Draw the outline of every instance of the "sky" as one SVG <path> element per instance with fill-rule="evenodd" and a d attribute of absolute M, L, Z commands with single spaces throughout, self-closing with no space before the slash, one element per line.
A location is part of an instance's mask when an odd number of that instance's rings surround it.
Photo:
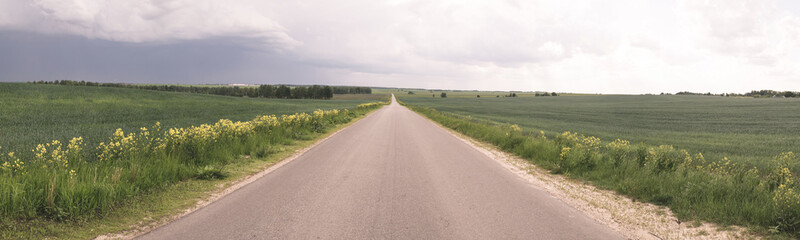
<path fill-rule="evenodd" d="M 437 89 L 540 91 L 591 93 L 730 92 L 740 93 L 763 89 L 800 91 L 800 1 L 792 0 L 504 0 L 417 1 L 405 0 L 278 1 L 244 0 L 145 0 L 123 1 L 99 0 L 0 0 L 0 81 L 11 82 L 66 79 L 106 82 L 188 84 L 242 83 L 249 84 L 315 84 Z"/>

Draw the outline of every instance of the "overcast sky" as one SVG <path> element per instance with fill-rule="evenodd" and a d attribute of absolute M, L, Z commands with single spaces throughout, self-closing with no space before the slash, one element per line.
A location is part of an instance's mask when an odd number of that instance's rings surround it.
<path fill-rule="evenodd" d="M 507 90 L 539 90 L 565 92 L 614 93 L 651 93 L 684 91 L 709 92 L 745 92 L 757 89 L 800 90 L 800 1 L 792 0 L 618 0 L 579 1 L 561 0 L 414 1 L 396 0 L 229 1 L 201 0 L 106 1 L 100 0 L 0 0 L 0 82 L 66 79 L 106 82 L 153 83 L 268 83 L 350 85 L 453 89 Z"/>

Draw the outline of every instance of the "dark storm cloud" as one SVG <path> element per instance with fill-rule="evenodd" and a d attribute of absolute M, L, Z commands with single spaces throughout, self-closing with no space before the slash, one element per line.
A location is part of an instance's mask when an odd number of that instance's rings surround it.
<path fill-rule="evenodd" d="M 309 80 L 317 70 L 313 67 L 298 63 L 291 56 L 278 52 L 272 52 L 250 47 L 245 42 L 254 40 L 239 38 L 216 38 L 187 41 L 171 44 L 136 44 L 84 38 L 79 36 L 42 34 L 16 31 L 0 33 L 0 51 L 3 55 L 0 59 L 0 81 L 24 81 L 66 79 L 105 82 L 162 83 L 289 83 L 297 81 Z"/>

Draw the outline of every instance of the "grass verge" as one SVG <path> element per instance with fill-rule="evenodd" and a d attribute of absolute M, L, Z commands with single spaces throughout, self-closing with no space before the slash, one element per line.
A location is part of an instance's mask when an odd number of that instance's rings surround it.
<path fill-rule="evenodd" d="M 550 137 L 569 131 L 609 140 L 618 138 L 628 140 L 632 143 L 643 143 L 651 145 L 669 145 L 692 152 L 702 152 L 706 159 L 718 160 L 727 157 L 734 163 L 751 165 L 766 170 L 774 156 L 783 152 L 800 152 L 800 99 L 773 98 L 765 99 L 694 96 L 575 96 L 553 97 L 482 98 L 464 98 L 450 97 L 446 98 L 416 97 L 416 95 L 396 94 L 398 98 L 411 105 L 429 107 L 445 112 L 503 123 L 512 123 L 524 128 L 542 130 Z M 795 165 L 796 170 L 800 170 L 800 165 Z"/>
<path fill-rule="evenodd" d="M 28 165 L 21 172 L 5 171 L 0 176 L 0 191 L 4 192 L 0 207 L 4 213 L 0 227 L 0 239 L 89 238 L 106 233 L 129 229 L 133 225 L 141 226 L 155 223 L 195 205 L 198 200 L 236 181 L 264 169 L 289 155 L 295 150 L 308 145 L 315 139 L 381 106 L 376 104 L 368 104 L 349 111 L 321 112 L 307 117 L 285 116 L 266 129 L 248 128 L 240 129 L 238 138 L 223 134 L 210 134 L 217 137 L 204 138 L 214 140 L 202 145 L 188 148 L 179 146 L 198 140 L 190 138 L 181 138 L 173 147 L 148 149 L 139 153 L 130 151 L 145 149 L 140 145 L 121 144 L 129 154 L 103 155 L 108 151 L 99 150 L 99 159 L 111 157 L 105 161 L 45 165 L 59 159 L 72 159 L 63 151 L 57 155 L 53 155 L 54 151 L 47 151 L 48 158 Z M 129 137 L 143 143 L 148 142 L 139 137 L 149 135 L 140 133 L 134 136 L 122 134 L 117 140 L 121 142 Z M 177 171 L 156 171 L 165 168 L 175 168 Z M 106 188 L 86 192 L 79 189 Z M 152 163 L 167 162 L 165 166 Z M 194 155 L 186 155 L 187 148 Z M 152 179 L 167 180 L 158 183 Z M 33 204 L 27 207 L 19 202 Z M 113 140 L 107 144 L 117 146 Z M 35 191 L 39 186 L 43 191 Z"/>
<path fill-rule="evenodd" d="M 800 201 L 799 186 L 788 167 L 796 160 L 793 153 L 784 153 L 775 157 L 770 168 L 764 171 L 731 163 L 725 159 L 718 161 L 706 161 L 700 153 L 694 155 L 667 145 L 653 146 L 642 144 L 632 145 L 622 139 L 604 143 L 599 138 L 567 132 L 550 139 L 540 131 L 526 130 L 514 125 L 475 120 L 469 117 L 439 112 L 433 109 L 406 105 L 413 110 L 445 126 L 475 139 L 493 144 L 501 150 L 514 154 L 554 173 L 581 180 L 604 189 L 610 189 L 639 201 L 643 201 L 669 207 L 681 221 L 701 220 L 727 225 L 735 224 L 749 227 L 758 232 L 777 234 L 773 236 L 797 236 L 800 228 Z"/>

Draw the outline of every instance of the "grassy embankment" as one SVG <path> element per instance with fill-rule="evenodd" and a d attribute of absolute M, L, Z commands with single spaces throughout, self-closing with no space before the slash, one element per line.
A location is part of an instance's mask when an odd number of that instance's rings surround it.
<path fill-rule="evenodd" d="M 553 172 L 583 180 L 606 189 L 610 189 L 639 200 L 667 206 L 682 220 L 698 219 L 723 224 L 734 224 L 748 226 L 763 232 L 770 230 L 796 235 L 800 227 L 800 187 L 792 169 L 797 163 L 796 157 L 790 152 L 799 146 L 784 143 L 766 147 L 761 140 L 779 138 L 794 143 L 798 138 L 784 132 L 796 127 L 797 118 L 786 119 L 798 111 L 785 112 L 795 108 L 797 101 L 788 103 L 767 99 L 743 99 L 696 97 L 627 96 L 481 99 L 427 99 L 407 97 L 401 99 L 413 109 L 446 126 L 474 138 L 494 144 L 504 151 L 513 153 Z M 667 144 L 674 142 L 679 146 L 690 146 L 698 135 L 714 142 L 700 147 L 712 151 L 719 149 L 731 149 L 710 154 L 687 151 Z M 604 133 L 603 139 L 570 132 L 552 134 L 565 128 L 571 130 L 584 128 Z M 710 158 L 709 155 L 721 156 L 732 152 L 751 158 L 738 163 L 731 158 Z M 648 139 L 651 134 L 657 136 L 648 141 L 629 142 L 618 138 Z M 734 139 L 741 135 L 756 136 L 755 140 Z M 770 150 L 774 151 L 771 158 L 760 155 Z M 742 151 L 737 144 L 753 144 Z M 752 115 L 762 116 L 764 121 L 748 118 Z M 686 138 L 681 138 L 681 130 L 687 131 Z M 617 130 L 617 137 L 610 137 Z M 436 110 L 422 106 L 433 106 Z"/>
<path fill-rule="evenodd" d="M 244 159 L 269 159 L 310 139 L 379 107 L 376 103 L 356 106 L 361 101 L 265 100 L 123 89 L 2 84 L 0 88 L 0 98 L 3 102 L 3 141 L 19 144 L 3 151 L 0 161 L 0 207 L 3 238 L 55 237 L 86 237 L 102 231 L 117 231 L 135 219 L 119 215 L 114 211 L 127 211 L 138 216 L 164 216 L 186 206 L 190 200 L 213 188 L 210 183 L 227 176 L 241 177 L 252 171 L 244 167 L 269 165 Z M 50 141 L 23 152 L 12 152 L 44 137 L 59 139 L 70 133 L 63 128 L 78 132 L 72 139 Z M 278 117 L 254 115 L 287 111 L 298 112 L 322 107 L 327 108 L 348 107 L 352 110 L 321 110 Z M 175 197 L 179 202 L 160 201 L 170 206 L 149 205 L 135 200 L 156 200 L 152 196 Z M 105 132 L 106 139 L 101 138 L 103 128 L 115 123 L 130 126 L 140 124 L 136 130 L 128 131 L 122 129 Z M 252 119 L 241 123 L 223 119 L 207 125 L 208 119 L 235 112 L 232 116 Z M 130 206 L 143 207 L 154 212 L 138 211 Z M 162 121 L 183 127 L 169 127 L 156 121 Z M 40 135 L 28 136 L 25 132 L 45 132 Z M 90 145 L 89 138 L 100 143 Z M 50 113 L 62 116 L 49 118 Z M 24 125 L 26 118 L 30 125 Z"/>

